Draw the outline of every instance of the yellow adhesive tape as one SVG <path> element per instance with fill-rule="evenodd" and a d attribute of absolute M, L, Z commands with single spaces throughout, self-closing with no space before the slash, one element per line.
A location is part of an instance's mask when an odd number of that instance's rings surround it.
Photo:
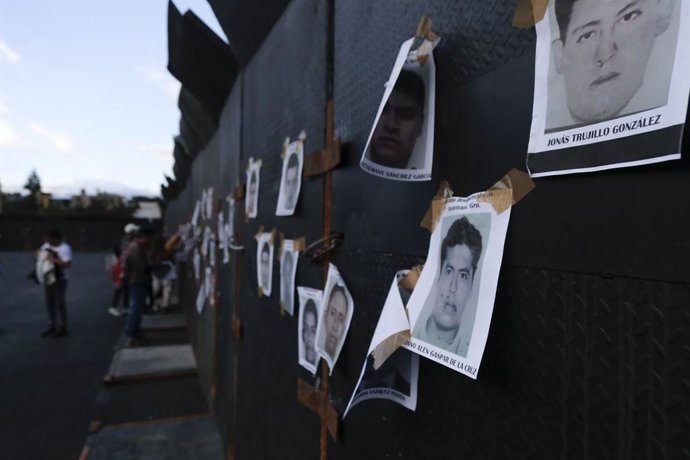
<path fill-rule="evenodd" d="M 410 339 L 411 335 L 409 330 L 399 332 L 387 338 L 376 347 L 372 353 L 374 360 L 374 369 L 378 370 L 383 363 L 403 344 Z"/>
<path fill-rule="evenodd" d="M 432 21 L 429 16 L 423 15 L 418 24 L 415 35 L 417 37 L 424 38 L 428 35 L 431 30 L 432 25 Z"/>
<path fill-rule="evenodd" d="M 504 190 L 491 190 L 481 193 L 477 198 L 477 202 L 485 202 L 491 204 L 494 210 L 498 214 L 500 214 L 511 207 L 513 203 L 512 193 L 512 189 L 508 189 Z"/>
<path fill-rule="evenodd" d="M 514 205 L 524 198 L 529 193 L 533 190 L 536 186 L 528 174 L 517 169 L 513 168 L 500 180 L 498 182 L 488 189 L 489 191 L 496 190 L 512 189 L 513 199 L 512 204 Z"/>
<path fill-rule="evenodd" d="M 447 181 L 442 181 L 436 194 L 433 198 L 431 204 L 426 213 L 420 225 L 428 230 L 432 233 L 445 204 L 445 198 L 449 197 L 453 195 L 452 189 Z"/>
<path fill-rule="evenodd" d="M 293 249 L 298 252 L 301 252 L 305 250 L 306 246 L 306 241 L 305 237 L 300 237 L 298 238 L 293 240 Z"/>
<path fill-rule="evenodd" d="M 414 267 L 409 271 L 407 275 L 400 280 L 398 284 L 399 287 L 411 292 L 413 291 L 418 281 L 422 271 L 423 265 L 419 265 Z"/>
<path fill-rule="evenodd" d="M 256 234 L 255 237 L 256 240 L 259 241 L 262 233 L 264 232 L 264 228 L 263 225 L 260 225 Z"/>
<path fill-rule="evenodd" d="M 512 22 L 513 27 L 528 29 L 534 27 L 536 23 L 542 20 L 545 14 L 548 4 L 548 0 L 517 0 L 515 11 Z"/>
<path fill-rule="evenodd" d="M 342 160 L 341 143 L 340 138 L 337 138 L 333 143 L 320 151 L 309 155 L 304 155 L 303 177 L 309 177 L 323 174 L 333 169 L 340 164 Z"/>

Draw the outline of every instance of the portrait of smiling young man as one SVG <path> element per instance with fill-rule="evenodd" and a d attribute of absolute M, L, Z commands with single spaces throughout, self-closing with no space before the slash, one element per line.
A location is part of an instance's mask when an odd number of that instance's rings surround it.
<path fill-rule="evenodd" d="M 670 34 L 669 29 L 676 0 L 554 0 L 552 34 L 551 47 L 553 63 L 549 80 L 549 109 L 546 126 L 546 131 L 563 129 L 600 122 L 628 114 L 659 107 L 667 104 L 675 46 L 675 31 Z M 663 66 L 649 66 L 654 53 L 665 53 L 668 58 L 657 61 Z M 656 44 L 662 36 L 671 41 L 674 45 Z"/>

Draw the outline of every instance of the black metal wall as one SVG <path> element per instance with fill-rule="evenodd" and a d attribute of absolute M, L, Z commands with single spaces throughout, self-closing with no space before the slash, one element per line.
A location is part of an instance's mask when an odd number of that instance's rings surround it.
<path fill-rule="evenodd" d="M 512 0 L 347 0 L 292 0 L 235 82 L 214 138 L 195 160 L 187 190 L 166 208 L 168 227 L 188 219 L 203 187 L 213 186 L 222 199 L 241 181 L 248 157 L 262 158 L 259 218 L 245 222 L 242 203 L 238 203 L 235 225 L 246 248 L 219 270 L 220 305 L 197 316 L 189 276 L 185 285 L 201 379 L 212 402 L 232 459 L 319 458 L 319 418 L 296 400 L 296 379 L 318 383 L 297 364 L 297 317 L 281 316 L 278 305 L 278 264 L 274 264 L 273 297 L 258 298 L 256 283 L 256 244 L 253 238 L 260 225 L 312 242 L 324 235 L 325 210 L 332 211 L 332 230 L 344 233 L 344 244 L 331 253 L 355 299 L 355 312 L 347 341 L 329 382 L 331 403 L 341 414 L 353 390 L 393 273 L 423 261 L 430 235 L 418 225 L 440 180 L 448 180 L 460 196 L 486 189 L 511 168 L 524 166 L 531 119 L 535 34 L 511 27 Z M 536 180 L 537 188 L 513 210 L 490 334 L 477 382 L 428 361 L 420 362 L 419 404 L 415 414 L 389 402 L 370 401 L 357 406 L 342 424 L 342 440 L 328 443 L 327 458 L 681 458 L 690 455 L 690 291 L 690 208 L 684 202 L 690 170 L 687 159 L 654 166 Z M 435 52 L 437 71 L 436 136 L 433 181 L 421 184 L 386 181 L 361 172 L 357 164 L 399 45 L 413 34 L 421 14 L 430 15 L 443 40 Z M 295 217 L 275 217 L 283 138 L 307 131 L 306 154 L 322 149 L 326 142 L 326 102 L 333 100 L 335 133 L 344 141 L 344 163 L 332 173 L 332 184 L 322 176 L 304 181 Z M 323 264 L 302 258 L 298 268 L 297 285 L 322 287 Z M 242 340 L 231 334 L 232 318 L 241 321 Z"/>
<path fill-rule="evenodd" d="M 159 235 L 165 233 L 160 219 L 151 223 L 146 220 L 116 217 L 74 217 L 0 216 L 0 251 L 34 251 L 42 244 L 45 232 L 54 229 L 60 230 L 65 240 L 75 251 L 111 251 L 122 238 L 125 225 L 130 222 L 153 227 Z"/>

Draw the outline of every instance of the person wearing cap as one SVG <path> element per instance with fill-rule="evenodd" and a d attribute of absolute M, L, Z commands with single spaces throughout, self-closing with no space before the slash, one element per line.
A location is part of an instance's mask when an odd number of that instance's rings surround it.
<path fill-rule="evenodd" d="M 123 267 L 124 255 L 132 243 L 140 227 L 133 223 L 128 223 L 124 228 L 124 235 L 118 243 L 113 247 L 113 254 L 115 258 L 115 262 L 112 269 L 114 288 L 111 305 L 108 310 L 111 315 L 118 317 L 126 314 L 129 306 L 129 292 L 127 282 L 123 275 Z M 122 307 L 118 306 L 122 298 Z"/>

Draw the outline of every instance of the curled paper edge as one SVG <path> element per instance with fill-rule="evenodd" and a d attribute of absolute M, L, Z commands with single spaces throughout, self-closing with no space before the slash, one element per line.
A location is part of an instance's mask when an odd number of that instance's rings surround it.
<path fill-rule="evenodd" d="M 393 353 L 412 337 L 409 329 L 397 333 L 385 339 L 384 341 L 377 345 L 372 354 L 374 358 L 374 365 L 373 363 L 374 370 L 378 370 Z"/>
<path fill-rule="evenodd" d="M 377 344 L 371 353 L 374 359 L 373 369 L 378 370 L 391 355 L 407 341 L 411 338 L 411 332 L 409 326 L 409 317 L 408 319 L 408 329 L 400 331 L 386 338 L 381 343 Z M 406 276 L 397 283 L 398 286 L 411 291 L 414 290 L 420 275 L 422 266 L 418 265 L 410 269 Z M 406 317 L 408 316 L 406 308 L 403 305 L 403 311 Z"/>

